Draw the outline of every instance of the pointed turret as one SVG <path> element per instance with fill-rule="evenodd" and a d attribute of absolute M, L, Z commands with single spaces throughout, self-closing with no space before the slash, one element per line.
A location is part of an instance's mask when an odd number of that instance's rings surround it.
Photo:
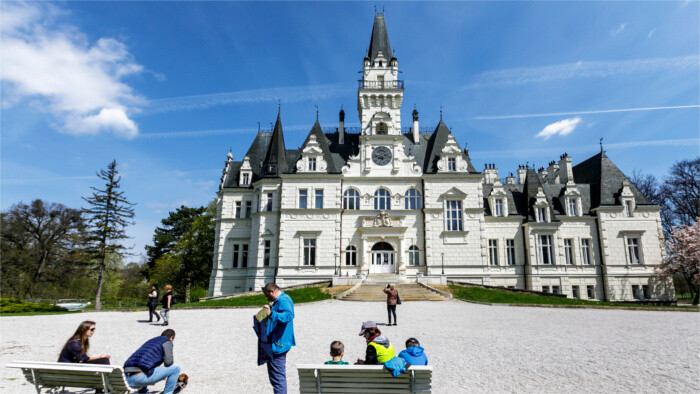
<path fill-rule="evenodd" d="M 385 59 L 389 60 L 394 57 L 390 46 L 384 14 L 376 14 L 375 16 L 373 28 L 369 47 L 367 57 L 373 63 L 380 51 L 381 51 Z"/>
<path fill-rule="evenodd" d="M 286 158 L 286 151 L 281 121 L 281 115 L 279 109 L 278 111 L 277 119 L 272 134 L 271 141 L 266 154 L 261 171 L 262 177 L 278 177 L 288 169 Z"/>

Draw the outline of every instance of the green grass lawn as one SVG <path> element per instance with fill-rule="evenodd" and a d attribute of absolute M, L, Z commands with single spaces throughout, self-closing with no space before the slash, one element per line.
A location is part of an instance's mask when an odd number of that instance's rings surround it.
<path fill-rule="evenodd" d="M 626 307 L 661 308 L 672 308 L 667 306 L 659 306 L 639 304 L 624 304 L 612 302 L 591 301 L 585 300 L 537 295 L 533 294 L 517 293 L 494 289 L 490 289 L 472 286 L 449 285 L 450 290 L 455 298 L 471 301 L 490 303 L 525 304 L 540 305 L 580 305 L 603 306 Z M 681 306 L 676 308 L 688 308 L 688 306 Z M 696 309 L 698 307 L 689 307 Z"/>
<path fill-rule="evenodd" d="M 210 300 L 201 302 L 177 304 L 172 307 L 175 309 L 186 307 L 208 307 L 253 306 L 260 306 L 270 303 L 262 294 L 256 295 L 244 296 L 218 300 Z M 320 301 L 329 299 L 333 296 L 322 291 L 320 287 L 309 287 L 300 289 L 285 291 L 285 293 L 291 297 L 294 303 L 302 303 Z"/>

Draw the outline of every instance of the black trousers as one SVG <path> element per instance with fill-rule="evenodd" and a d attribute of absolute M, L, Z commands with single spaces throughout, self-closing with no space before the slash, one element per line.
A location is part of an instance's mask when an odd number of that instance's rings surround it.
<path fill-rule="evenodd" d="M 84 362 L 84 363 L 91 364 L 101 364 L 110 365 L 110 359 L 108 358 L 100 358 L 93 360 Z"/>
<path fill-rule="evenodd" d="M 394 323 L 398 322 L 397 321 L 396 314 L 396 305 L 387 305 L 388 319 L 389 324 L 391 324 L 392 320 L 392 315 L 393 313 Z"/>
<path fill-rule="evenodd" d="M 161 319 L 156 311 L 157 305 L 150 304 L 148 305 L 149 311 L 149 322 L 152 322 L 153 320 L 153 316 L 155 316 L 157 320 L 155 321 L 159 321 Z"/>

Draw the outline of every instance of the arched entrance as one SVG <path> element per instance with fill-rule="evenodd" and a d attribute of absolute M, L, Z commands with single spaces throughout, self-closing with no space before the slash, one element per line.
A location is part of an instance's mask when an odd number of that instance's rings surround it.
<path fill-rule="evenodd" d="M 389 243 L 383 242 L 378 242 L 371 248 L 371 260 L 370 273 L 395 273 L 395 255 L 394 248 Z"/>

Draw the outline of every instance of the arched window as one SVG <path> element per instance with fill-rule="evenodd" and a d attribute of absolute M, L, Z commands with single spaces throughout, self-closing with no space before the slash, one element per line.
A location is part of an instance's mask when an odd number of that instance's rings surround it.
<path fill-rule="evenodd" d="M 355 246 L 351 245 L 346 248 L 345 257 L 345 265 L 350 266 L 356 266 L 357 264 L 357 250 Z"/>
<path fill-rule="evenodd" d="M 407 190 L 405 194 L 405 209 L 410 210 L 417 210 L 421 209 L 421 199 L 420 194 L 417 189 L 410 188 L 412 189 Z"/>
<path fill-rule="evenodd" d="M 359 191 L 353 189 L 348 189 L 344 192 L 343 199 L 343 209 L 350 210 L 356 210 L 360 209 Z"/>
<path fill-rule="evenodd" d="M 409 266 L 419 266 L 420 264 L 420 259 L 419 248 L 414 245 L 409 248 L 408 256 L 409 258 Z"/>
<path fill-rule="evenodd" d="M 376 134 L 378 135 L 382 135 L 387 134 L 388 128 L 388 126 L 383 122 L 381 122 L 376 125 Z"/>
<path fill-rule="evenodd" d="M 374 194 L 374 210 L 390 210 L 391 208 L 390 194 L 388 190 L 384 189 L 378 189 Z"/>

